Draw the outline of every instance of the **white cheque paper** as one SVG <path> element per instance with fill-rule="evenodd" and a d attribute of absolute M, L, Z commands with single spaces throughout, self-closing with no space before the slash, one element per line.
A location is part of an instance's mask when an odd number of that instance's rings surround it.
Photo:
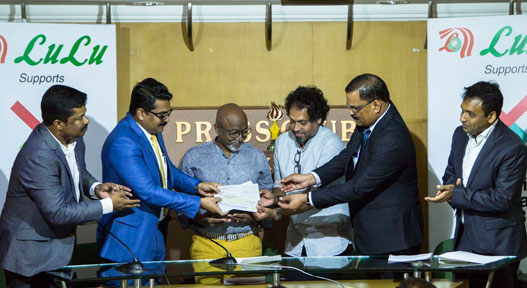
<path fill-rule="evenodd" d="M 218 188 L 221 192 L 220 194 L 216 194 L 215 197 L 219 197 L 223 200 L 217 204 L 223 212 L 227 212 L 231 210 L 238 210 L 250 212 L 257 212 L 256 207 L 260 198 L 259 192 L 258 185 L 251 182 L 247 182 L 239 185 L 227 185 L 219 186 Z"/>

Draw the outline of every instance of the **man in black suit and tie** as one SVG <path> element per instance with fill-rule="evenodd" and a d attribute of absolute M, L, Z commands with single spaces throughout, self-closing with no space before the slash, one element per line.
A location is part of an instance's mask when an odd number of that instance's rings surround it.
<path fill-rule="evenodd" d="M 448 201 L 452 208 L 456 209 L 456 224 L 454 242 L 454 250 L 463 251 L 486 255 L 513 255 L 518 257 L 518 262 L 496 272 L 494 276 L 493 287 L 519 287 L 517 272 L 519 261 L 527 255 L 527 242 L 521 200 L 521 193 L 527 166 L 527 148 L 520 138 L 499 119 L 503 102 L 503 97 L 496 83 L 479 82 L 465 89 L 461 106 L 462 110 L 460 120 L 462 124 L 454 132 L 448 164 L 443 179 L 443 185 L 438 185 L 438 191 L 435 197 L 425 197 L 428 202 L 438 203 Z M 475 275 L 455 275 L 461 278 L 470 278 L 470 287 L 485 287 L 486 277 Z"/>
<path fill-rule="evenodd" d="M 352 80 L 345 89 L 347 102 L 351 117 L 355 120 L 357 127 L 345 149 L 326 164 L 307 174 L 293 174 L 281 180 L 281 189 L 286 192 L 312 186 L 322 186 L 319 190 L 306 193 L 281 197 L 278 204 L 285 209 L 290 209 L 295 213 L 307 210 L 309 207 L 324 208 L 340 203 L 349 203 L 357 250 L 362 254 L 415 254 L 419 252 L 423 234 L 423 221 L 418 192 L 415 148 L 409 130 L 392 102 L 386 85 L 382 79 L 373 74 L 363 74 Z M 325 188 L 324 186 L 344 174 L 346 183 Z"/>
<path fill-rule="evenodd" d="M 54 85 L 45 92 L 41 104 L 43 123 L 36 126 L 15 159 L 11 173 L 5 204 L 0 219 L 0 266 L 5 270 L 7 287 L 48 287 L 56 284 L 46 272 L 60 268 L 69 263 L 74 249 L 76 225 L 101 219 L 103 214 L 123 209 L 139 206 L 139 200 L 127 199 L 132 195 L 129 188 L 112 183 L 100 183 L 87 171 L 84 159 L 85 146 L 82 138 L 87 130 L 90 121 L 86 115 L 86 94 L 68 86 Z M 99 200 L 88 201 L 84 196 Z"/>

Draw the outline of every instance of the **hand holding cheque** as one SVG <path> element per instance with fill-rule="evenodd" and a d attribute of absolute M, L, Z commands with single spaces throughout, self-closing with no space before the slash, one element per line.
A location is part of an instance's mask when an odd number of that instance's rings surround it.
<path fill-rule="evenodd" d="M 282 191 L 286 193 L 301 189 L 315 185 L 316 181 L 315 177 L 311 174 L 292 174 L 280 180 L 280 187 Z M 290 210 L 288 214 L 296 214 L 303 211 L 309 210 L 311 208 L 308 204 L 309 200 L 307 194 L 302 193 L 300 194 L 294 194 L 286 196 L 280 197 L 277 204 L 283 209 Z"/>
<path fill-rule="evenodd" d="M 262 192 L 260 196 L 261 198 L 258 204 L 258 212 L 255 216 L 257 220 L 269 219 L 269 218 L 277 220 L 284 216 L 301 213 L 312 208 L 309 204 L 308 194 L 304 193 L 290 194 L 286 196 L 278 196 L 268 191 L 266 192 Z M 292 192 L 298 190 L 312 186 L 316 184 L 315 177 L 311 174 L 292 174 L 280 180 L 280 190 L 284 193 Z M 280 211 L 280 217 L 276 215 L 277 211 L 268 207 L 275 205 L 273 204 L 278 204 Z"/>

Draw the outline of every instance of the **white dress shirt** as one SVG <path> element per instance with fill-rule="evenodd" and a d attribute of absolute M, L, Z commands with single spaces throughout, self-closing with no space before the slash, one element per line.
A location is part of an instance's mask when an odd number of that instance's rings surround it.
<path fill-rule="evenodd" d="M 351 242 L 351 224 L 349 216 L 349 208 L 347 203 L 341 203 L 322 209 L 311 209 L 302 213 L 290 216 L 290 222 L 287 232 L 285 254 L 297 257 L 301 256 L 304 247 L 307 256 L 329 256 L 338 255 L 345 251 Z M 279 180 L 288 175 L 299 172 L 295 167 L 298 163 L 301 168 L 300 174 L 304 171 L 311 171 L 325 164 L 344 149 L 344 144 L 338 136 L 326 127 L 320 126 L 316 134 L 308 140 L 304 147 L 300 147 L 291 131 L 280 135 L 276 141 L 274 155 L 274 187 L 280 187 Z M 345 177 L 341 177 L 329 185 L 343 184 Z M 306 192 L 307 188 L 286 193 L 288 195 Z M 300 154 L 296 156 L 299 150 Z"/>
<path fill-rule="evenodd" d="M 56 140 L 64 154 L 68 164 L 73 179 L 75 191 L 75 197 L 77 204 L 80 200 L 80 197 L 83 197 L 80 194 L 80 174 L 77 163 L 75 153 L 76 142 L 71 143 L 67 145 L 63 145 L 48 129 L 53 138 Z M 103 210 L 103 214 L 113 212 L 113 201 L 109 198 L 99 200 L 102 206 Z M 95 194 L 95 189 L 101 182 L 95 182 L 90 188 L 89 192 L 92 199 L 99 199 Z"/>

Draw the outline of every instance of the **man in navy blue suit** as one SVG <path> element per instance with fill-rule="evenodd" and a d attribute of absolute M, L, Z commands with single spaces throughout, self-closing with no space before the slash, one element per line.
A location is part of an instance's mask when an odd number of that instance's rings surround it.
<path fill-rule="evenodd" d="M 173 165 L 168 156 L 161 133 L 169 122 L 172 110 L 170 104 L 171 94 L 163 84 L 149 77 L 135 86 L 132 93 L 129 111 L 107 138 L 102 150 L 103 178 L 130 187 L 135 198 L 141 199 L 141 206 L 121 213 L 119 212 L 105 215 L 98 225 L 98 242 L 100 257 L 113 262 L 126 262 L 134 260 L 126 248 L 107 232 L 110 231 L 126 244 L 140 261 L 165 260 L 165 235 L 169 218 L 166 213 L 167 209 L 173 209 L 193 219 L 201 207 L 212 213 L 223 214 L 217 205 L 218 199 L 210 196 L 218 192 L 217 183 L 202 182 L 183 173 Z"/>
<path fill-rule="evenodd" d="M 456 225 L 454 241 L 454 250 L 464 251 L 486 255 L 514 255 L 518 257 L 518 262 L 495 273 L 493 287 L 519 287 L 517 271 L 520 260 L 527 255 L 527 242 L 524 222 L 525 220 L 521 205 L 521 193 L 527 166 L 527 148 L 519 137 L 499 119 L 503 102 L 503 97 L 497 84 L 486 82 L 479 82 L 465 89 L 461 106 L 462 111 L 460 118 L 462 125 L 455 130 L 452 140 L 451 151 L 443 179 L 443 185 L 438 185 L 438 193 L 433 197 L 425 197 L 427 201 L 437 203 L 449 201 L 452 208 L 456 210 Z M 462 275 L 470 279 L 470 287 L 485 287 L 486 278 L 481 275 Z"/>
<path fill-rule="evenodd" d="M 362 254 L 415 254 L 419 252 L 423 234 L 423 221 L 418 192 L 415 148 L 410 133 L 401 116 L 392 102 L 385 82 L 376 75 L 364 74 L 353 79 L 345 89 L 350 115 L 356 123 L 357 127 L 345 149 L 326 164 L 306 174 L 293 174 L 280 180 L 282 191 L 287 192 L 311 186 L 322 187 L 315 191 L 282 197 L 278 204 L 284 209 L 288 209 L 296 213 L 315 207 L 321 209 L 340 203 L 349 203 L 350 215 L 355 233 L 355 242 L 358 252 Z M 345 183 L 328 187 L 324 187 L 344 174 Z"/>

